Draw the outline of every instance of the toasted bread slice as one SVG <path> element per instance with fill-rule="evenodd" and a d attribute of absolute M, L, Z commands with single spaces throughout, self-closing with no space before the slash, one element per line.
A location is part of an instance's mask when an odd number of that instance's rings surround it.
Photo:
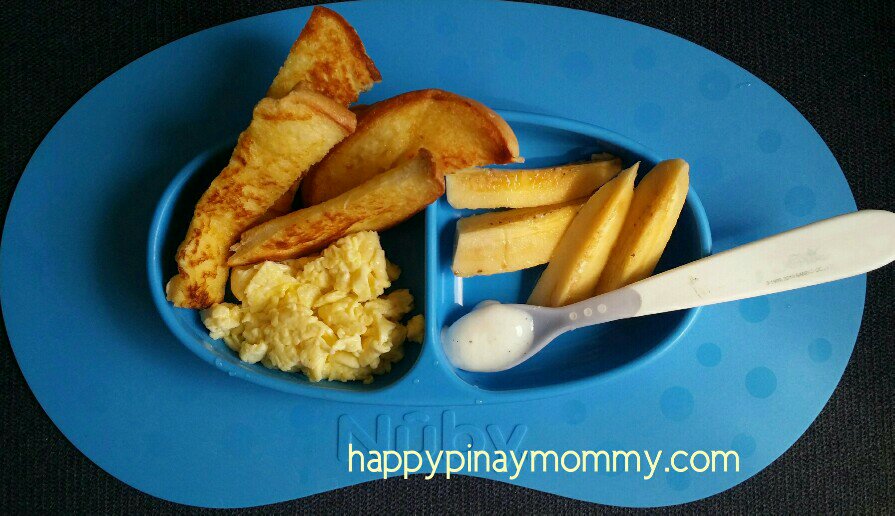
<path fill-rule="evenodd" d="M 256 224 L 258 224 L 286 214 L 292 211 L 295 196 L 299 187 L 300 180 L 291 186 L 284 195 L 279 198 L 270 209 Z M 364 104 L 354 104 L 348 108 L 355 114 L 357 121 L 361 120 L 365 113 L 369 111 L 370 105 Z"/>
<path fill-rule="evenodd" d="M 359 121 L 364 115 L 364 114 L 368 112 L 372 105 L 366 104 L 353 104 L 348 108 L 354 113 Z"/>
<path fill-rule="evenodd" d="M 415 157 L 347 192 L 330 200 L 269 221 L 245 232 L 238 244 L 233 247 L 235 252 L 228 262 L 232 267 L 268 260 L 278 261 L 302 256 L 320 249 L 348 234 L 369 230 L 380 231 L 391 227 L 414 215 L 444 193 L 444 177 L 431 153 L 422 148 Z"/>
<path fill-rule="evenodd" d="M 366 51 L 354 28 L 339 14 L 327 8 L 318 6 L 314 8 L 310 17 L 293 46 L 268 91 L 267 96 L 278 99 L 297 87 L 318 92 L 342 104 L 347 105 L 356 101 L 361 93 L 370 89 L 376 83 L 381 81 L 381 75 Z M 293 201 L 299 185 L 297 181 L 274 204 L 258 223 L 292 212 Z M 360 105 L 350 108 L 357 114 L 369 106 Z"/>
<path fill-rule="evenodd" d="M 344 18 L 332 10 L 319 6 L 314 8 L 310 17 L 293 46 L 268 91 L 267 97 L 280 98 L 297 87 L 303 87 L 320 93 L 345 106 L 356 101 L 360 93 L 368 90 L 377 82 L 381 81 L 381 75 L 368 55 L 356 31 Z"/>
<path fill-rule="evenodd" d="M 280 99 L 265 98 L 256 105 L 250 125 L 240 136 L 227 167 L 218 175 L 198 202 L 185 239 L 178 249 L 176 257 L 179 272 L 166 286 L 167 298 L 179 307 L 204 308 L 223 300 L 227 276 L 226 263 L 230 248 L 242 232 L 253 224 L 312 165 L 321 159 L 330 149 L 355 129 L 355 116 L 343 106 L 318 93 L 298 89 Z"/>
<path fill-rule="evenodd" d="M 301 180 L 298 180 L 290 186 L 284 194 L 278 198 L 267 212 L 258 220 L 254 223 L 257 225 L 272 219 L 289 213 L 292 211 L 295 196 L 298 190 Z"/>
<path fill-rule="evenodd" d="M 334 149 L 330 154 L 309 172 L 301 187 L 302 198 L 306 206 L 314 205 L 342 194 L 414 155 L 421 148 L 429 149 L 444 172 L 474 166 L 513 162 L 519 159 L 518 141 L 508 124 L 495 112 L 478 102 L 452 93 L 435 89 L 428 89 L 406 93 L 375 104 L 368 109 L 359 120 L 357 131 Z"/>

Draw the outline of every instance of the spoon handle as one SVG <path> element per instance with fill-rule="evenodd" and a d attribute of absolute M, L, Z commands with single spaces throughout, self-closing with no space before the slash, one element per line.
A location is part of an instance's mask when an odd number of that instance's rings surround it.
<path fill-rule="evenodd" d="M 778 234 L 716 254 L 645 279 L 618 290 L 565 307 L 571 311 L 590 313 L 599 312 L 598 320 L 577 320 L 575 326 L 684 309 L 759 296 L 821 284 L 861 274 L 881 267 L 895 260 L 895 213 L 878 210 L 865 210 L 831 218 Z"/>

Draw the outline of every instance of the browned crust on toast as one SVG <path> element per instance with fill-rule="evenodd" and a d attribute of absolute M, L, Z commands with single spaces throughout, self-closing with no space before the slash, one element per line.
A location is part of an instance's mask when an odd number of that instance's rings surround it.
<path fill-rule="evenodd" d="M 331 176 L 334 170 L 327 170 L 331 163 L 350 153 L 357 141 L 374 136 L 385 119 L 413 105 L 430 102 L 451 104 L 460 107 L 465 116 L 479 117 L 480 122 L 477 129 L 485 132 L 484 138 L 491 153 L 485 160 L 471 160 L 467 154 L 468 149 L 456 149 L 446 146 L 436 150 L 424 143 L 433 153 L 441 168 L 446 171 L 473 166 L 508 163 L 520 161 L 518 140 L 509 125 L 494 111 L 478 101 L 439 89 L 425 89 L 405 93 L 379 102 L 366 108 L 359 117 L 356 131 L 333 149 L 329 155 L 311 169 L 305 178 L 301 190 L 302 200 L 306 206 L 316 204 L 344 192 L 346 188 L 337 183 L 344 182 L 350 186 L 368 179 L 369 175 L 355 179 L 346 176 L 357 171 L 337 171 L 346 174 L 342 182 Z M 398 159 L 404 159 L 416 153 L 418 148 L 408 147 Z M 390 168 L 395 163 L 384 163 L 372 176 Z"/>
<path fill-rule="evenodd" d="M 494 164 L 508 163 L 516 161 L 519 157 L 520 151 L 517 137 L 507 122 L 491 108 L 473 99 L 441 89 L 430 88 L 403 93 L 357 110 L 358 118 L 364 121 L 358 123 L 356 132 L 361 133 L 365 128 L 374 125 L 384 114 L 410 104 L 426 100 L 431 100 L 443 102 L 455 102 L 468 106 L 488 121 L 493 129 L 491 137 L 494 141 L 502 143 L 501 148 L 504 152 L 495 157 Z M 333 153 L 346 142 L 344 141 L 333 149 Z"/>
<path fill-rule="evenodd" d="M 267 95 L 276 98 L 284 95 L 292 88 L 303 87 L 315 90 L 346 106 L 356 101 L 360 93 L 368 90 L 377 82 L 381 82 L 381 75 L 372 60 L 367 54 L 363 44 L 355 29 L 339 14 L 327 8 L 318 6 L 313 9 L 310 17 L 292 46 L 286 60 L 269 88 Z M 297 62 L 303 59 L 309 60 L 301 64 L 311 66 L 298 66 Z"/>
<path fill-rule="evenodd" d="M 294 91 L 280 99 L 264 98 L 256 105 L 250 126 L 241 134 L 228 164 L 211 183 L 196 205 L 188 231 L 176 254 L 178 273 L 166 285 L 166 295 L 177 307 L 202 308 L 223 301 L 228 271 L 226 265 L 230 247 L 245 229 L 252 226 L 295 181 L 355 127 L 354 115 L 343 106 L 318 93 L 307 91 Z"/>
<path fill-rule="evenodd" d="M 444 174 L 431 153 L 422 148 L 419 153 L 410 160 L 333 199 L 266 222 L 243 233 L 239 244 L 234 246 L 235 252 L 228 261 L 229 266 L 245 265 L 266 260 L 281 260 L 303 256 L 318 251 L 342 237 L 355 232 L 371 230 L 380 231 L 388 229 L 414 215 L 443 194 L 444 190 Z"/>
<path fill-rule="evenodd" d="M 366 52 L 365 47 L 356 30 L 338 13 L 328 8 L 321 6 L 315 6 L 312 11 L 311 18 L 303 31 L 308 29 L 313 30 L 317 27 L 317 17 L 321 18 L 326 17 L 340 24 L 344 29 L 344 33 L 351 43 L 350 47 L 354 56 L 365 64 L 367 71 L 374 82 L 380 82 L 382 79 L 381 74 L 375 65 L 373 61 Z M 315 23 L 311 23 L 313 19 Z"/>
<path fill-rule="evenodd" d="M 332 99 L 320 93 L 305 89 L 298 89 L 293 91 L 289 97 L 295 102 L 299 103 L 303 103 L 312 108 L 319 113 L 325 115 L 344 128 L 349 133 L 356 131 L 357 119 L 354 113 Z"/>

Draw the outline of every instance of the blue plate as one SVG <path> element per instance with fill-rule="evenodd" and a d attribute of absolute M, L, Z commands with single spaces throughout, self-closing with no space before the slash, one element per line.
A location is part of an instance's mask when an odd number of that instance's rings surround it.
<path fill-rule="evenodd" d="M 475 474 L 585 500 L 630 507 L 678 504 L 718 493 L 754 475 L 787 449 L 816 417 L 837 384 L 853 348 L 862 313 L 865 281 L 859 278 L 763 298 L 577 332 L 554 344 L 538 359 L 504 375 L 472 375 L 449 368 L 436 341 L 439 328 L 481 298 L 521 299 L 538 272 L 455 281 L 448 268 L 457 212 L 441 201 L 382 239 L 429 319 L 426 345 L 413 348 L 394 372 L 369 386 L 306 383 L 302 377 L 248 368 L 202 332 L 194 312 L 174 310 L 160 301 L 160 282 L 170 273 L 170 248 L 186 224 L 183 213 L 247 120 L 311 10 L 297 9 L 242 20 L 189 36 L 138 59 L 91 90 L 56 125 L 32 157 L 11 202 L 0 251 L 0 288 L 4 318 L 17 360 L 42 407 L 68 439 L 100 467 L 138 489 L 166 499 L 200 506 L 237 507 L 287 500 L 375 478 L 376 474 L 348 472 L 346 448 L 404 449 L 569 450 L 737 450 L 739 472 L 657 472 L 650 480 L 637 473 L 525 472 L 515 479 L 497 472 Z M 744 70 L 702 48 L 659 31 L 602 16 L 544 6 L 487 2 L 406 2 L 343 3 L 335 7 L 357 28 L 385 80 L 361 100 L 368 103 L 412 89 L 438 87 L 476 98 L 502 111 L 516 130 L 529 166 L 554 163 L 605 148 L 648 164 L 677 155 L 690 161 L 692 193 L 663 267 L 680 263 L 716 251 L 823 218 L 855 210 L 853 198 L 835 160 L 814 130 L 782 97 Z M 169 330 L 165 321 L 192 350 L 221 369 L 276 389 L 233 378 L 196 359 Z"/>
<path fill-rule="evenodd" d="M 438 401 L 449 404 L 471 403 L 473 399 L 490 402 L 529 399 L 559 394 L 607 379 L 636 365 L 676 341 L 690 325 L 699 310 L 695 309 L 597 326 L 566 335 L 523 366 L 501 374 L 473 374 L 452 368 L 438 345 L 428 346 L 421 352 L 419 346 L 408 345 L 404 359 L 374 383 L 310 382 L 303 375 L 268 369 L 260 364 L 246 364 L 220 340 L 211 340 L 196 310 L 175 308 L 166 299 L 164 285 L 177 271 L 172 257 L 187 230 L 196 203 L 213 178 L 225 167 L 236 138 L 197 156 L 185 166 L 162 195 L 151 224 L 148 251 L 150 291 L 161 316 L 181 342 L 206 361 L 234 376 L 285 392 L 358 403 L 383 404 L 398 398 L 406 405 L 425 405 Z M 409 288 L 429 319 L 427 342 L 439 343 L 440 330 L 481 301 L 489 299 L 524 304 L 544 266 L 515 273 L 462 279 L 450 272 L 456 219 L 474 212 L 453 209 L 442 198 L 423 214 L 381 235 L 386 254 L 398 262 L 403 272 L 394 288 Z M 502 112 L 503 117 L 510 123 L 526 154 L 527 166 L 547 166 L 583 160 L 597 152 L 610 152 L 622 158 L 626 166 L 639 161 L 647 171 L 660 160 L 654 153 L 631 140 L 597 127 L 559 118 L 515 112 Z M 657 270 L 661 271 L 705 257 L 712 248 L 707 217 L 695 192 L 691 189 L 681 217 Z"/>

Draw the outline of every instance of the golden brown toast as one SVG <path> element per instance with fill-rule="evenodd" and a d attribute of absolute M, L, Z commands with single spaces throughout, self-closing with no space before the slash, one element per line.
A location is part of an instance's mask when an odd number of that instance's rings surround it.
<path fill-rule="evenodd" d="M 301 186 L 302 198 L 306 207 L 314 205 L 342 194 L 414 155 L 421 148 L 429 149 L 444 172 L 473 166 L 508 163 L 519 160 L 519 146 L 515 135 L 507 123 L 493 111 L 477 101 L 438 89 L 429 89 L 405 93 L 370 106 L 359 120 L 356 132 L 340 144 L 308 173 Z"/>
<path fill-rule="evenodd" d="M 266 221 L 286 214 L 292 211 L 293 204 L 295 196 L 299 187 L 300 181 L 293 184 L 284 195 L 279 198 L 270 209 L 256 224 L 259 224 Z M 358 121 L 362 118 L 365 113 L 369 111 L 370 106 L 366 104 L 354 104 L 348 108 L 355 114 Z"/>
<path fill-rule="evenodd" d="M 441 196 L 444 191 L 444 176 L 432 154 L 422 148 L 415 157 L 345 193 L 327 201 L 266 222 L 245 232 L 234 248 L 235 252 L 228 262 L 231 267 L 269 260 L 281 260 L 298 257 L 317 251 L 346 235 L 362 231 L 379 231 L 387 229 L 407 219 Z"/>
<path fill-rule="evenodd" d="M 370 89 L 376 83 L 381 81 L 381 76 L 370 57 L 366 54 L 363 44 L 353 27 L 338 13 L 320 6 L 314 8 L 310 17 L 293 46 L 268 91 L 267 97 L 279 98 L 296 88 L 303 88 L 318 92 L 340 103 L 347 105 L 356 101 L 361 93 Z M 258 223 L 292 212 L 293 200 L 299 185 L 297 181 L 274 204 Z M 368 106 L 352 106 L 355 113 Z"/>
<path fill-rule="evenodd" d="M 354 115 L 342 105 L 320 94 L 297 89 L 280 99 L 265 98 L 256 105 L 250 125 L 240 136 L 227 166 L 212 182 L 197 204 L 185 239 L 177 251 L 178 274 L 170 280 L 166 288 L 167 298 L 179 307 L 202 308 L 223 301 L 228 270 L 226 264 L 230 248 L 242 232 L 256 222 L 286 190 L 335 145 L 353 131 L 356 123 Z"/>
<path fill-rule="evenodd" d="M 268 91 L 267 97 L 280 98 L 297 87 L 304 87 L 322 94 L 345 106 L 357 100 L 360 93 L 368 90 L 377 82 L 381 81 L 381 75 L 368 55 L 356 31 L 344 18 L 332 10 L 319 6 L 314 8 L 310 17 L 293 46 Z"/>

